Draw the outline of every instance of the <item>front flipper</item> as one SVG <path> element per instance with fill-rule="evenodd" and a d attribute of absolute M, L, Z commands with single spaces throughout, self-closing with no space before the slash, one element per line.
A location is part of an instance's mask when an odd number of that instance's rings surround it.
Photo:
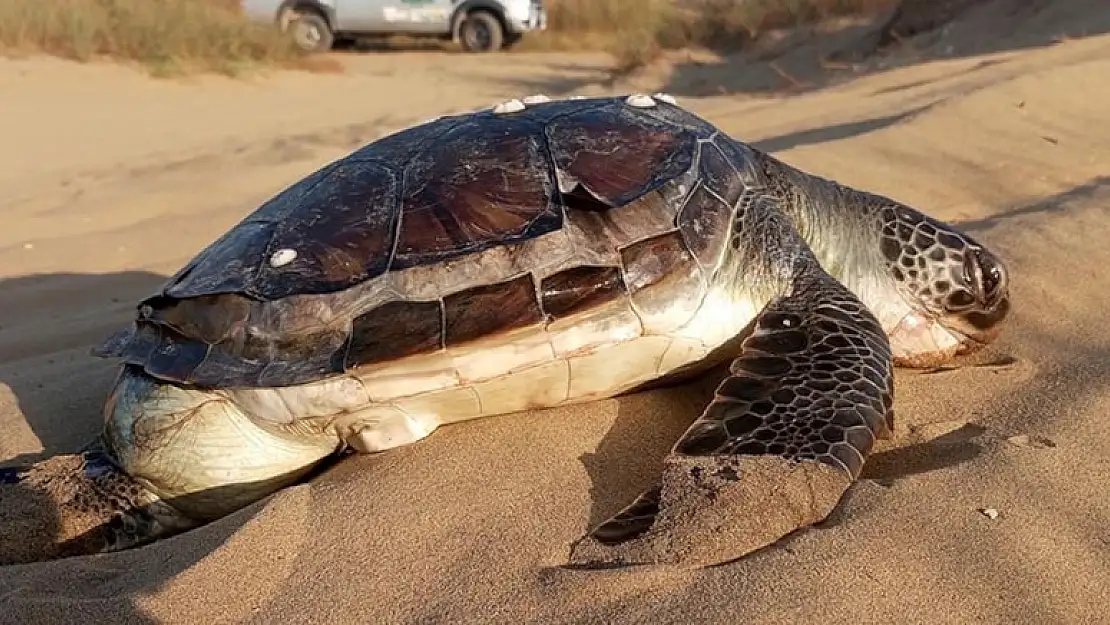
<path fill-rule="evenodd" d="M 876 320 L 850 291 L 815 267 L 798 278 L 790 295 L 772 300 L 749 326 L 740 352 L 703 415 L 688 428 L 665 461 L 661 482 L 575 544 L 570 559 L 572 566 L 607 566 L 660 563 L 699 567 L 733 560 L 774 542 L 793 531 L 825 519 L 858 475 L 876 439 L 892 435 L 893 362 L 887 337 Z"/>

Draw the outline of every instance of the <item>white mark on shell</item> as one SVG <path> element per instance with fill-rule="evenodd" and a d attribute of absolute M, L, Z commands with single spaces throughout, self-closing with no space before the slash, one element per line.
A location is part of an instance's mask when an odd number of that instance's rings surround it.
<path fill-rule="evenodd" d="M 275 268 L 278 268 L 287 265 L 297 258 L 297 254 L 296 250 L 288 248 L 284 248 L 276 251 L 270 256 L 270 265 Z"/>
<path fill-rule="evenodd" d="M 792 320 L 789 318 L 783 318 L 781 321 L 783 327 L 791 327 L 792 325 Z"/>
<path fill-rule="evenodd" d="M 518 112 L 523 110 L 526 108 L 525 103 L 518 99 L 511 99 L 496 105 L 493 110 L 493 114 L 505 114 Z"/>
<path fill-rule="evenodd" d="M 627 97 L 625 101 L 628 105 L 639 108 L 647 108 L 654 107 L 656 104 L 655 100 L 650 96 L 643 94 L 634 94 Z"/>
<path fill-rule="evenodd" d="M 531 105 L 545 103 L 551 101 L 551 98 L 544 94 L 534 94 L 523 98 L 522 101 L 525 105 Z"/>
<path fill-rule="evenodd" d="M 672 95 L 666 93 L 658 92 L 652 95 L 656 99 L 672 105 L 677 105 L 676 98 Z"/>

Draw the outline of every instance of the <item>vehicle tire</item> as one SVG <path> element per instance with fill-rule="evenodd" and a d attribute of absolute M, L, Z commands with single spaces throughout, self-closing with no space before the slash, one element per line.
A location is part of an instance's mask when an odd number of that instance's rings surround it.
<path fill-rule="evenodd" d="M 325 18 L 315 12 L 298 12 L 288 26 L 289 33 L 297 47 L 307 52 L 314 53 L 320 53 L 330 51 L 335 43 L 334 35 Z"/>
<path fill-rule="evenodd" d="M 490 12 L 484 11 L 475 11 L 468 14 L 459 27 L 459 40 L 464 50 L 468 52 L 492 52 L 502 49 L 505 37 L 504 30 L 498 18 Z"/>

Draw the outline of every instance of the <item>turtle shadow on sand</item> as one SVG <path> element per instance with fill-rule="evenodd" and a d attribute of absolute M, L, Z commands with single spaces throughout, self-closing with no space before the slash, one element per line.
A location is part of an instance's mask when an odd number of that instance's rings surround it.
<path fill-rule="evenodd" d="M 592 504 L 586 529 L 591 529 L 617 512 L 658 479 L 665 458 L 675 442 L 692 422 L 699 417 L 706 404 L 712 399 L 715 388 L 727 373 L 727 365 L 721 365 L 693 380 L 617 396 L 617 415 L 613 424 L 594 451 L 582 455 L 580 459 L 591 480 L 590 492 Z M 879 445 L 869 457 L 858 482 L 850 487 L 827 518 L 808 528 L 801 528 L 773 544 L 784 544 L 792 537 L 810 529 L 821 530 L 834 528 L 843 522 L 848 502 L 859 485 L 865 483 L 887 488 L 908 477 L 955 466 L 970 461 L 983 453 L 985 428 L 973 423 L 966 423 L 935 437 L 907 436 L 904 427 L 897 427 L 895 439 Z M 978 366 L 969 358 L 953 363 L 953 369 Z M 924 371 L 909 375 L 925 375 Z"/>
<path fill-rule="evenodd" d="M 156 290 L 167 277 L 147 271 L 125 271 L 102 274 L 59 273 L 30 275 L 0 280 L 0 384 L 8 388 L 17 405 L 0 409 L 13 409 L 20 414 L 0 414 L 0 424 L 9 429 L 0 440 L 0 465 L 31 462 L 59 453 L 72 452 L 93 438 L 100 428 L 102 406 L 118 366 L 117 362 L 93 357 L 88 351 L 91 347 L 130 322 L 136 301 Z M 30 452 L 26 433 L 20 434 L 20 416 L 43 449 L 39 452 Z"/>
<path fill-rule="evenodd" d="M 649 487 L 658 479 L 664 457 L 686 429 L 701 413 L 713 395 L 715 389 L 727 372 L 724 368 L 717 368 L 696 379 L 659 388 L 630 393 L 616 397 L 616 417 L 611 427 L 593 452 L 584 453 L 580 459 L 591 480 L 590 494 L 592 502 L 588 523 L 591 528 L 604 521 L 633 500 L 640 492 Z"/>
<path fill-rule="evenodd" d="M 165 276 L 145 271 L 128 271 L 104 274 L 59 273 L 27 276 L 0 280 L 0 383 L 15 401 L 0 405 L 0 468 L 28 464 L 53 455 L 74 452 L 95 437 L 101 425 L 101 409 L 119 363 L 95 358 L 87 352 L 92 345 L 129 322 L 135 302 L 152 292 L 165 280 Z M 152 592 L 226 541 L 252 513 L 246 512 L 199 529 L 188 550 L 151 546 L 164 552 L 155 558 L 145 549 L 101 556 L 66 559 L 12 567 L 0 566 L 0 588 L 9 589 L 0 594 L 0 622 L 37 622 L 57 619 L 68 603 L 79 602 L 85 615 L 96 614 L 113 623 L 155 623 L 135 602 L 135 598 Z M 63 530 L 54 503 L 39 490 L 5 482 L 0 471 L 0 561 L 19 562 L 53 540 Z M 28 518 L 38 519 L 33 536 L 20 525 Z M 59 577 L 75 582 L 58 595 Z M 26 429 L 40 442 L 43 451 L 30 451 L 33 442 Z"/>
<path fill-rule="evenodd" d="M 190 531 L 179 537 L 183 542 L 170 538 L 145 546 L 117 552 L 90 556 L 63 557 L 45 561 L 20 562 L 22 556 L 39 556 L 52 541 L 51 537 L 21 533 L 20 520 L 22 514 L 36 514 L 40 519 L 51 518 L 53 525 L 36 524 L 35 531 L 63 531 L 57 516 L 50 509 L 56 505 L 36 489 L 0 483 L 0 557 L 12 564 L 0 566 L 0 623 L 71 622 L 78 611 L 86 622 L 107 622 L 125 624 L 153 624 L 161 621 L 142 607 L 139 601 L 160 591 L 170 582 L 195 566 L 226 543 L 269 502 L 266 498 L 228 516 Z"/>

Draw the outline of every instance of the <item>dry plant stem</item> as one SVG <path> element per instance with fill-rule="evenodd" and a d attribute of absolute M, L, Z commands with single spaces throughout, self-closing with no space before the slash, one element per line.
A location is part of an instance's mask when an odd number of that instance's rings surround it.
<path fill-rule="evenodd" d="M 197 72 L 214 72 L 233 75 L 253 67 L 272 66 L 303 66 L 303 56 L 283 34 L 269 24 L 256 23 L 243 16 L 226 0 L 53 0 L 4 0 L 0 5 L 0 54 L 44 53 L 78 61 L 86 61 L 105 57 L 138 63 L 155 75 L 170 75 Z"/>

